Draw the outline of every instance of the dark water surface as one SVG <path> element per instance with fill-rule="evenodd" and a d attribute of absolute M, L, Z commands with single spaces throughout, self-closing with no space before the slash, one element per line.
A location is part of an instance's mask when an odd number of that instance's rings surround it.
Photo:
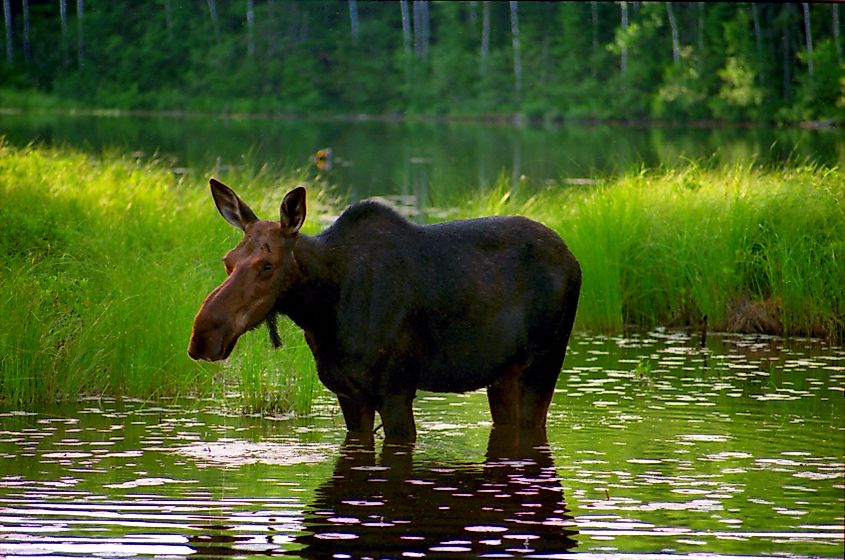
<path fill-rule="evenodd" d="M 168 160 L 177 173 L 189 172 L 204 176 L 213 171 L 225 181 L 233 167 L 270 165 L 282 169 L 300 169 L 317 175 L 310 158 L 318 149 L 332 149 L 331 169 L 321 173 L 334 186 L 354 200 L 376 195 L 412 196 L 423 204 L 448 205 L 456 195 L 495 184 L 500 175 L 529 189 L 568 181 L 583 185 L 583 178 L 612 175 L 643 166 L 683 166 L 690 160 L 710 159 L 725 164 L 756 162 L 763 165 L 802 162 L 833 166 L 845 163 L 845 138 L 839 130 L 677 126 L 669 127 L 571 125 L 555 127 L 459 123 L 257 119 L 231 119 L 215 117 L 156 117 L 75 115 L 48 113 L 0 114 L 0 135 L 19 147 L 34 141 L 57 145 L 68 145 L 98 153 L 103 149 L 149 157 L 155 154 Z"/>
<path fill-rule="evenodd" d="M 340 413 L 329 398 L 322 399 L 311 417 L 273 420 L 226 415 L 219 403 L 182 401 L 164 404 L 97 402 L 39 411 L 5 410 L 0 419 L 0 555 L 7 558 L 254 557 L 281 555 L 309 558 L 468 558 L 483 557 L 620 558 L 649 553 L 662 559 L 751 557 L 842 558 L 845 497 L 845 349 L 816 341 L 712 335 L 704 352 L 687 334 L 657 331 L 628 338 L 576 336 L 551 409 L 547 441 L 536 434 L 515 434 L 491 429 L 485 394 L 420 395 L 415 405 L 420 435 L 414 448 L 345 441 Z"/>

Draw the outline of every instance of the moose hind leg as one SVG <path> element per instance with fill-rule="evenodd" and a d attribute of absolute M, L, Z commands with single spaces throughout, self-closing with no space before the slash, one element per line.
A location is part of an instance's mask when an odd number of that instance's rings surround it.
<path fill-rule="evenodd" d="M 561 348 L 549 351 L 536 356 L 522 378 L 519 394 L 521 415 L 519 423 L 522 428 L 545 427 L 547 414 L 551 403 L 558 378 L 562 368 L 565 354 L 565 345 Z"/>
<path fill-rule="evenodd" d="M 518 426 L 520 415 L 520 384 L 522 372 L 521 366 L 515 364 L 508 368 L 504 375 L 487 387 L 488 401 L 492 418 L 495 426 Z"/>

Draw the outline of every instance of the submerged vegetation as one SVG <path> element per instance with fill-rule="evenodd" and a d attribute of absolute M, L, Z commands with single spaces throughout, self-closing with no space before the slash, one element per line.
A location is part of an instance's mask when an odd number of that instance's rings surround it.
<path fill-rule="evenodd" d="M 232 359 L 224 365 L 197 364 L 185 355 L 193 317 L 202 299 L 224 276 L 221 257 L 241 236 L 219 219 L 205 187 L 206 177 L 175 176 L 162 162 L 144 162 L 114 154 L 96 158 L 74 151 L 32 147 L 21 149 L 0 145 L 0 402 L 25 404 L 99 395 L 145 398 L 179 395 L 209 396 L 251 412 L 307 411 L 317 384 L 313 362 L 300 332 L 288 322 L 280 325 L 284 348 L 275 354 L 261 329 L 242 338 Z M 839 170 L 809 166 L 769 170 L 751 167 L 711 168 L 693 165 L 679 171 L 641 171 L 591 186 L 559 186 L 536 193 L 522 192 L 503 178 L 497 188 L 462 201 L 452 215 L 524 214 L 544 222 L 562 235 L 583 265 L 584 283 L 576 328 L 602 331 L 620 330 L 629 325 L 699 326 L 705 320 L 711 329 L 822 336 L 841 341 L 845 335 L 845 179 Z M 262 168 L 226 177 L 263 217 L 275 216 L 282 191 L 303 178 Z M 311 189 L 307 232 L 317 231 L 320 212 L 335 210 L 319 189 Z"/>

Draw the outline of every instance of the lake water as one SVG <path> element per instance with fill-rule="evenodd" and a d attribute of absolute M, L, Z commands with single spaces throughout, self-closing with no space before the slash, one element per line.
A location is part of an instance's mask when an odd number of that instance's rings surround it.
<path fill-rule="evenodd" d="M 16 146 L 34 141 L 76 147 L 98 153 L 104 149 L 150 157 L 156 154 L 165 158 L 178 173 L 189 172 L 203 177 L 213 172 L 225 180 L 230 169 L 248 162 L 256 168 L 266 164 L 285 170 L 301 169 L 304 176 L 313 177 L 318 173 L 311 160 L 317 150 L 331 148 L 330 170 L 319 172 L 333 186 L 353 200 L 379 195 L 414 197 L 424 205 L 448 205 L 454 195 L 493 185 L 501 175 L 529 189 L 565 182 L 582 184 L 588 179 L 645 167 L 686 165 L 689 160 L 713 160 L 717 162 L 771 165 L 788 161 L 832 165 L 845 164 L 845 139 L 839 130 L 677 126 L 651 127 L 597 125 L 552 127 L 462 123 L 260 119 L 256 118 L 95 116 L 46 113 L 0 113 L 0 135 Z"/>
<path fill-rule="evenodd" d="M 845 548 L 845 349 L 817 341 L 711 334 L 703 351 L 697 335 L 660 330 L 626 338 L 575 334 L 549 415 L 548 438 L 492 431 L 483 391 L 460 395 L 421 394 L 415 403 L 420 438 L 414 447 L 383 446 L 379 434 L 374 447 L 345 439 L 341 414 L 329 397 L 321 398 L 311 417 L 264 419 L 228 415 L 220 402 L 173 401 L 162 404 L 88 401 L 78 405 L 33 411 L 3 410 L 0 417 L 0 556 L 7 558 L 157 557 L 162 558 L 255 558 L 277 555 L 308 558 L 455 558 L 539 556 L 544 558 L 609 559 L 655 554 L 659 559 L 706 558 L 842 558 Z"/>

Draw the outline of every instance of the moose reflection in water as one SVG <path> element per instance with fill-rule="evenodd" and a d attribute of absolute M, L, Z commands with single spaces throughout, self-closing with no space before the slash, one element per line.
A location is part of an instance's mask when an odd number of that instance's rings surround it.
<path fill-rule="evenodd" d="M 305 516 L 305 534 L 295 540 L 304 547 L 291 553 L 307 558 L 352 557 L 393 558 L 409 555 L 450 558 L 462 557 L 473 558 L 485 554 L 504 553 L 510 555 L 563 552 L 576 547 L 574 523 L 567 513 L 561 486 L 543 430 L 524 430 L 496 427 L 490 433 L 485 463 L 481 464 L 457 463 L 414 463 L 412 446 L 385 443 L 379 460 L 371 440 L 348 436 L 342 448 L 332 477 L 317 489 L 315 501 Z"/>
<path fill-rule="evenodd" d="M 245 232 L 242 242 L 225 256 L 227 279 L 206 298 L 196 317 L 188 351 L 191 358 L 212 361 L 227 359 L 241 334 L 266 322 L 275 335 L 275 316 L 288 315 L 302 330 L 316 361 L 319 378 L 337 396 L 349 432 L 372 435 L 375 412 L 379 412 L 388 441 L 414 441 L 416 433 L 412 404 L 418 390 L 464 392 L 485 387 L 495 425 L 543 428 L 574 321 L 581 284 L 581 267 L 556 232 L 524 217 L 489 217 L 423 226 L 414 225 L 386 206 L 370 202 L 357 203 L 346 210 L 333 225 L 314 237 L 299 234 L 306 215 L 305 189 L 299 186 L 283 197 L 279 221 L 261 221 L 230 188 L 211 178 L 211 190 L 217 208 L 226 221 Z"/>

